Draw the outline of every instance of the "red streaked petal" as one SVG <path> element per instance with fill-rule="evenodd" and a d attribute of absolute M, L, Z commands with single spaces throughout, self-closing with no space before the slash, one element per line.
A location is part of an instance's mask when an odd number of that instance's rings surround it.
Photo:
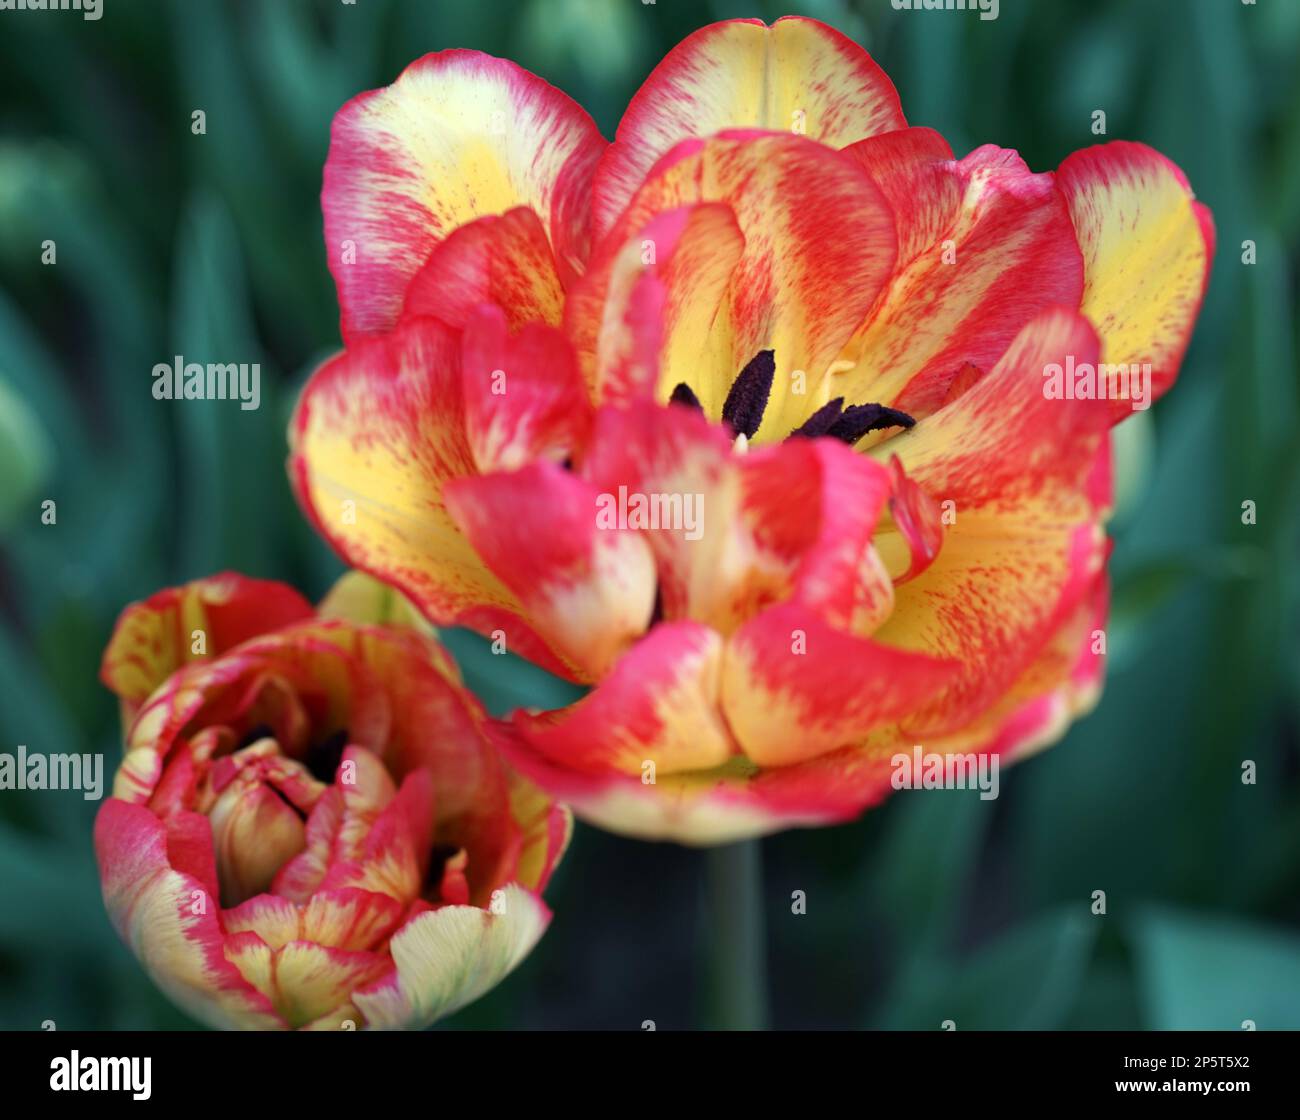
<path fill-rule="evenodd" d="M 213 1027 L 275 1029 L 285 1025 L 267 999 L 245 980 L 225 958 L 219 919 L 219 902 L 198 880 L 169 866 L 164 825 L 145 808 L 109 798 L 102 805 L 95 822 L 95 846 L 106 907 L 116 929 L 152 978 L 181 1008 Z"/>
<path fill-rule="evenodd" d="M 790 599 L 816 611 L 828 623 L 861 635 L 869 634 L 888 615 L 893 603 L 892 586 L 873 548 L 873 536 L 890 490 L 889 474 L 881 465 L 834 439 L 799 439 L 750 452 L 739 460 L 745 493 L 740 512 L 767 567 L 787 572 Z"/>
<path fill-rule="evenodd" d="M 528 324 L 512 337 L 505 314 L 493 305 L 481 305 L 469 316 L 462 344 L 462 366 L 467 438 L 479 472 L 517 469 L 536 459 L 564 460 L 585 435 L 592 413 L 570 344 L 561 331 L 539 324 Z"/>
<path fill-rule="evenodd" d="M 848 747 L 796 765 L 760 769 L 740 755 L 721 767 L 658 775 L 655 784 L 644 784 L 640 776 L 608 771 L 596 773 L 569 767 L 536 751 L 517 727 L 494 725 L 493 737 L 514 766 L 557 798 L 569 803 L 582 819 L 614 833 L 655 840 L 671 840 L 690 845 L 715 845 L 767 834 L 787 828 L 821 826 L 847 820 L 889 792 L 889 761 Z"/>
<path fill-rule="evenodd" d="M 617 524 L 605 527 L 600 521 L 599 489 L 553 463 L 536 463 L 518 471 L 461 480 L 447 489 L 449 508 L 483 560 L 517 596 L 533 629 L 567 662 L 588 679 L 598 679 L 648 625 L 655 605 L 655 571 L 651 551 L 641 535 Z"/>
<path fill-rule="evenodd" d="M 898 246 L 897 266 L 903 268 L 940 241 L 953 222 L 953 217 L 961 203 L 961 184 L 953 169 L 954 155 L 946 140 L 931 128 L 911 127 L 876 135 L 845 147 L 844 152 L 863 166 L 886 198 L 895 217 Z"/>
<path fill-rule="evenodd" d="M 944 225 L 942 209 L 947 209 L 946 229 L 893 278 L 885 297 L 846 350 L 857 365 L 836 375 L 830 395 L 891 404 L 917 417 L 942 407 L 950 384 L 968 362 L 989 370 L 1024 326 L 1050 305 L 1077 306 L 1083 289 L 1083 264 L 1065 203 L 1050 174 L 1032 174 L 1016 153 L 985 145 L 958 162 L 942 165 L 942 175 L 953 181 L 947 190 L 914 205 L 922 209 L 912 226 L 931 230 Z M 935 176 L 934 165 L 922 169 L 921 178 Z M 872 163 L 868 141 L 866 164 Z"/>
<path fill-rule="evenodd" d="M 593 224 L 599 236 L 612 226 L 658 158 L 682 140 L 739 128 L 800 132 L 831 147 L 840 147 L 874 134 L 901 128 L 906 124 L 897 95 L 887 76 L 862 48 L 831 27 L 806 17 L 786 16 L 768 27 L 758 20 L 731 20 L 708 25 L 685 38 L 662 59 L 631 101 L 600 164 L 594 184 Z"/>
<path fill-rule="evenodd" d="M 272 885 L 272 892 L 297 902 L 305 902 L 319 886 L 328 872 L 333 844 L 343 818 L 343 800 L 340 788 L 332 785 L 316 803 L 306 822 L 305 845 L 302 851 L 279 870 Z"/>
<path fill-rule="evenodd" d="M 722 764 L 737 751 L 717 706 L 723 644 L 720 634 L 693 622 L 667 622 L 656 625 L 587 696 L 563 710 L 536 716 L 517 711 L 513 724 L 530 750 L 567 768 L 593 773 L 613 771 L 652 777 L 681 770 L 706 768 Z"/>
<path fill-rule="evenodd" d="M 658 214 L 624 243 L 609 238 L 569 295 L 565 308 L 565 328 L 575 343 L 583 373 L 596 401 L 613 402 L 667 396 L 682 373 L 699 362 L 732 273 L 743 252 L 743 239 L 729 206 L 706 202 Z"/>
<path fill-rule="evenodd" d="M 727 435 L 695 411 L 677 405 L 601 409 L 579 471 L 604 493 L 621 497 L 631 516 L 634 503 L 661 502 L 656 523 L 641 530 L 655 554 L 663 618 L 701 620 L 725 635 L 763 608 L 793 596 L 823 612 L 828 620 L 866 634 L 888 613 L 892 591 L 872 547 L 872 531 L 889 490 L 887 471 L 834 440 L 794 440 L 736 455 Z"/>
<path fill-rule="evenodd" d="M 158 592 L 122 610 L 103 656 L 100 673 L 102 682 L 118 696 L 129 716 L 174 670 L 191 661 L 215 658 L 249 638 L 310 617 L 312 607 L 296 590 L 279 582 L 249 578 L 234 572 L 226 572 Z M 201 636 L 202 652 L 195 652 L 195 645 Z"/>
<path fill-rule="evenodd" d="M 907 474 L 896 453 L 889 461 L 892 489 L 889 505 L 890 520 L 878 535 L 876 542 L 895 584 L 907 583 L 932 564 L 942 545 L 944 534 L 943 512 L 937 502 Z"/>
<path fill-rule="evenodd" d="M 1066 307 L 1041 312 L 1017 337 L 998 364 L 963 396 L 881 447 L 881 454 L 898 455 L 907 473 L 935 499 L 952 498 L 956 504 L 958 524 L 962 513 L 974 509 L 1023 513 L 1022 501 L 1051 487 L 1081 493 L 1106 429 L 1106 402 L 1056 399 L 1047 395 L 1048 368 L 1073 362 L 1077 368 L 1095 362 L 1098 346 L 1096 331 L 1084 316 Z"/>
<path fill-rule="evenodd" d="M 210 663 L 193 663 L 176 671 L 138 707 L 127 729 L 124 757 L 114 777 L 113 796 L 135 803 L 149 802 L 165 772 L 164 767 L 186 725 L 203 709 L 212 695 L 221 696 L 226 687 L 248 672 L 249 659 L 238 652 Z"/>
<path fill-rule="evenodd" d="M 511 817 L 509 781 L 499 758 L 487 743 L 483 729 L 485 714 L 473 695 L 462 687 L 457 669 L 447 658 L 431 656 L 442 648 L 420 634 L 388 628 L 367 628 L 357 633 L 358 656 L 385 684 L 392 709 L 392 724 L 384 760 L 389 771 L 404 784 L 398 795 L 422 868 L 432 844 L 468 849 L 474 855 L 467 872 L 473 903 L 482 905 L 516 859 L 521 844 L 520 825 Z M 421 789 L 408 791 L 407 781 L 414 772 L 428 775 L 436 805 L 436 832 L 429 838 L 426 828 L 435 822 L 432 809 L 425 807 Z M 308 822 L 309 843 L 314 829 Z"/>
<path fill-rule="evenodd" d="M 522 831 L 522 843 L 510 878 L 538 893 L 544 890 L 551 875 L 568 846 L 573 830 L 573 815 L 567 807 L 554 802 L 547 793 L 530 781 L 511 770 L 509 774 L 511 814 Z"/>
<path fill-rule="evenodd" d="M 1097 336 L 1088 322 L 1074 311 L 1059 309 L 1041 314 L 1017 338 L 1001 362 L 962 397 L 888 443 L 914 481 L 936 502 L 952 501 L 955 518 L 932 565 L 915 578 L 895 587 L 895 609 L 875 637 L 894 646 L 961 661 L 964 670 L 954 684 L 910 715 L 904 725 L 917 734 L 953 732 L 998 700 L 1091 585 L 1105 560 L 1104 536 L 1091 484 L 1110 415 L 1107 401 L 1049 399 L 1044 392 L 1044 371 L 1053 363 L 1096 362 Z"/>
<path fill-rule="evenodd" d="M 517 612 L 489 606 L 474 608 L 468 608 L 458 616 L 456 622 L 498 643 L 503 651 L 517 654 L 542 669 L 568 680 L 574 680 L 574 669 L 554 652 L 543 638 L 530 626 L 528 621 Z"/>
<path fill-rule="evenodd" d="M 1069 724 L 1097 703 L 1105 672 L 1105 650 L 1098 637 L 1104 638 L 1109 598 L 1108 581 L 1104 572 L 1097 577 L 1076 608 L 1013 685 L 987 722 L 997 727 L 998 745 L 1004 763 L 1015 762 L 1049 745 L 1063 735 Z"/>
<path fill-rule="evenodd" d="M 277 792 L 263 784 L 247 786 L 237 782 L 223 792 L 212 808 L 209 819 L 215 844 L 223 904 L 233 905 L 267 889 L 281 866 L 300 852 L 304 843 L 304 825 L 298 811 L 281 799 Z"/>
<path fill-rule="evenodd" d="M 427 865 L 433 821 L 432 808 L 432 779 L 426 771 L 412 771 L 403 781 L 400 792 L 376 814 L 368 804 L 356 810 L 345 810 L 343 826 L 336 840 L 336 852 L 320 887 L 325 890 L 357 889 L 386 895 L 404 904 L 414 901 L 419 895 Z M 348 832 L 354 827 L 356 832 L 349 837 Z M 344 787 L 345 802 L 349 791 Z"/>
<path fill-rule="evenodd" d="M 342 858 L 350 859 L 360 856 L 369 840 L 376 820 L 389 807 L 397 793 L 397 786 L 387 766 L 373 751 L 350 744 L 342 753 L 335 781 L 343 800 L 343 816 L 340 827 L 334 838 L 335 853 Z"/>
<path fill-rule="evenodd" d="M 446 325 L 427 319 L 411 321 L 382 339 L 359 343 L 318 369 L 302 393 L 290 429 L 290 472 L 301 506 L 329 542 L 350 564 L 399 587 L 434 621 L 452 624 L 462 610 L 490 605 L 512 611 L 518 606 L 512 596 L 481 562 L 443 505 L 443 489 L 448 480 L 475 473 L 473 456 L 466 438 L 458 338 Z"/>
<path fill-rule="evenodd" d="M 934 754 L 997 754 L 1005 766 L 1057 741 L 1073 721 L 1093 706 L 1099 694 L 1105 658 L 1103 648 L 1097 644 L 1097 636 L 1106 623 L 1107 583 L 1104 572 L 1099 574 L 999 700 L 980 716 L 947 733 L 926 735 L 924 749 Z M 856 757 L 882 762 L 897 752 L 912 753 L 916 740 L 893 727 L 873 735 Z M 817 760 L 850 761 L 839 754 Z"/>
<path fill-rule="evenodd" d="M 1102 360 L 1110 365 L 1150 364 L 1150 392 L 1145 404 L 1160 396 L 1175 380 L 1204 294 L 1215 246 L 1214 224 L 1208 209 L 1196 201 L 1183 172 L 1163 155 L 1142 144 L 1118 141 L 1077 151 L 1064 161 L 1056 175 L 1083 253 L 1085 286 L 1080 310 L 1095 324 L 1101 340 Z M 1117 420 L 1134 408 L 1131 400 L 1113 400 Z"/>
<path fill-rule="evenodd" d="M 658 588 L 665 620 L 694 618 L 724 632 L 752 611 L 751 601 L 768 594 L 762 581 L 754 578 L 746 531 L 736 515 L 741 495 L 737 457 L 731 453 L 731 441 L 720 426 L 709 423 L 698 411 L 681 406 L 640 404 L 626 409 L 602 408 L 580 466 L 581 474 L 601 492 L 622 500 L 631 523 L 635 506 L 649 517 L 656 499 L 666 512 L 652 519 L 656 524 L 638 530 L 654 553 L 658 576 Z"/>
<path fill-rule="evenodd" d="M 532 322 L 558 326 L 562 316 L 564 297 L 553 254 L 541 221 L 529 207 L 519 207 L 499 216 L 485 216 L 455 230 L 434 249 L 427 262 L 417 271 L 406 293 L 401 318 L 435 317 L 455 328 L 464 328 L 474 309 L 481 303 L 494 303 L 502 309 L 513 332 Z"/>
<path fill-rule="evenodd" d="M 792 604 L 769 609 L 741 627 L 728 641 L 721 681 L 721 698 L 726 721 L 748 758 L 762 767 L 790 765 L 863 740 L 873 729 L 904 717 L 952 682 L 958 668 L 955 663 L 893 648 L 834 629 L 812 611 Z"/>
<path fill-rule="evenodd" d="M 228 937 L 248 933 L 255 934 L 259 940 L 273 950 L 300 936 L 300 909 L 294 902 L 274 894 L 264 893 L 251 897 L 234 907 L 222 910 L 222 925 Z"/>
<path fill-rule="evenodd" d="M 301 1027 L 348 1003 L 352 992 L 373 982 L 391 968 L 386 955 L 328 947 L 304 940 L 291 942 L 275 952 L 272 964 L 274 1003 L 292 1027 Z"/>
<path fill-rule="evenodd" d="M 609 236 L 621 246 L 646 227 L 657 214 L 702 202 L 726 203 L 734 214 L 745 246 L 705 346 L 684 379 L 695 392 L 709 417 L 719 419 L 725 397 L 738 372 L 761 350 L 773 349 L 777 372 L 757 440 L 782 439 L 828 398 L 829 369 L 869 311 L 893 270 L 896 250 L 895 220 L 882 193 L 857 161 L 825 146 L 790 133 L 724 133 L 706 140 L 683 142 L 656 165 Z"/>
<path fill-rule="evenodd" d="M 409 65 L 391 86 L 354 97 L 335 115 L 322 195 L 328 259 L 338 287 L 345 341 L 390 329 L 397 320 L 410 281 L 438 243 L 472 220 L 527 205 L 541 217 L 563 273 L 571 274 L 586 259 L 591 177 L 605 144 L 588 115 L 567 96 L 511 62 L 472 51 L 450 50 L 431 54 Z"/>

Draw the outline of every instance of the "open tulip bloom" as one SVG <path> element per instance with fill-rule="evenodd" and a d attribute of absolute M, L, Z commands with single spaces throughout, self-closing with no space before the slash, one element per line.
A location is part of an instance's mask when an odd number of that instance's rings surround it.
<path fill-rule="evenodd" d="M 821 22 L 720 22 L 688 36 L 649 75 L 608 144 L 574 101 L 511 62 L 456 49 L 420 58 L 390 86 L 352 99 L 336 116 L 322 193 L 328 255 L 339 293 L 345 350 L 313 375 L 292 420 L 291 478 L 310 518 L 348 562 L 402 589 L 430 620 L 470 626 L 593 691 L 564 711 L 520 712 L 492 733 L 512 765 L 589 819 L 618 832 L 704 844 L 853 817 L 890 791 L 891 758 L 914 747 L 1015 759 L 1053 740 L 1097 698 L 1102 677 L 1111 427 L 1173 384 L 1200 305 L 1214 248 L 1213 221 L 1173 162 L 1140 143 L 1112 142 L 1070 154 L 1055 172 L 1033 173 L 1014 151 L 983 145 L 959 160 L 935 131 L 907 126 L 893 84 L 861 48 Z"/>
<path fill-rule="evenodd" d="M 424 1027 L 487 991 L 528 954 L 551 918 L 539 894 L 567 843 L 571 818 L 537 789 L 506 770 L 482 733 L 485 716 L 417 615 L 366 576 L 346 576 L 317 611 L 287 586 L 225 574 L 159 593 L 124 611 L 105 654 L 102 678 L 120 698 L 127 730 L 125 757 L 96 821 L 95 844 L 107 908 L 116 928 L 158 985 L 196 1018 L 216 1027 L 334 1029 Z"/>

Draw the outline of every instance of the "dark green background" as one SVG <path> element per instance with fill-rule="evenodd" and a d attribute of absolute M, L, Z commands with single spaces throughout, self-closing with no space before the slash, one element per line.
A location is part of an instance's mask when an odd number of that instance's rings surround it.
<path fill-rule="evenodd" d="M 1300 579 L 1300 490 L 1294 312 L 1300 184 L 1300 4 L 1292 0 L 1004 1 L 994 23 L 967 13 L 895 13 L 886 0 L 797 4 L 863 42 L 896 82 L 909 122 L 939 128 L 960 154 L 985 141 L 1018 149 L 1037 170 L 1092 142 L 1091 111 L 1107 111 L 1110 137 L 1145 140 L 1177 161 L 1216 216 L 1220 247 L 1204 311 L 1174 393 L 1123 429 L 1108 686 L 1099 710 L 1053 750 L 1003 774 L 1002 797 L 986 804 L 965 793 L 904 794 L 850 827 L 784 834 L 763 843 L 773 1019 L 778 1026 L 998 1027 L 1300 1027 Z M 318 596 L 339 569 L 293 506 L 283 472 L 285 418 L 301 379 L 338 344 L 336 301 L 323 257 L 318 194 L 331 114 L 353 93 L 387 83 L 424 51 L 471 46 L 513 58 L 581 100 L 608 137 L 641 77 L 678 37 L 716 17 L 784 14 L 774 5 L 623 0 L 225 2 L 108 0 L 98 24 L 70 14 L 0 12 L 0 750 L 105 751 L 110 772 L 119 754 L 114 702 L 96 681 L 98 658 L 120 606 L 163 586 L 225 568 L 287 579 Z M 519 972 L 451 1026 L 674 1028 L 700 1021 L 702 858 L 696 851 L 620 840 L 581 826 L 552 891 L 553 928 Z M 185 1027 L 112 933 L 102 911 L 89 839 L 94 807 L 75 793 L 0 793 L 0 1027 Z M 263 363 L 262 408 L 153 401 L 150 370 L 173 355 Z M 496 710 L 555 687 L 454 634 L 470 682 Z M 191 109 L 207 111 L 207 136 L 190 134 Z M 40 243 L 57 241 L 58 266 L 41 266 Z M 38 520 L 44 498 L 58 501 L 57 526 Z M 1107 891 L 1108 915 L 1090 914 L 1092 891 Z M 1242 785 L 1241 760 L 1257 762 L 1258 784 Z M 1258 503 L 1258 525 L 1240 523 L 1245 499 Z M 1242 240 L 1257 242 L 1258 264 L 1241 263 Z M 793 890 L 807 892 L 807 915 L 790 913 Z"/>

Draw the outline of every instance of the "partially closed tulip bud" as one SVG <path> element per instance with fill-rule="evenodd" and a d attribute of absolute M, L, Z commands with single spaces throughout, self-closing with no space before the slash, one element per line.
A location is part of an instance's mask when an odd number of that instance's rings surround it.
<path fill-rule="evenodd" d="M 327 787 L 313 778 L 303 765 L 285 756 L 274 738 L 266 738 L 216 762 L 208 800 L 215 796 L 207 813 L 211 823 L 221 895 L 226 900 L 243 900 L 271 889 L 277 871 L 305 847 L 305 818 Z M 302 791 L 295 801 L 290 799 L 289 788 Z"/>
<path fill-rule="evenodd" d="M 102 677 L 123 701 L 127 753 L 96 822 L 95 840 L 106 905 L 116 927 L 158 985 L 194 1016 L 216 1027 L 277 1029 L 424 1027 L 485 993 L 526 956 L 550 922 L 540 893 L 568 841 L 569 814 L 504 767 L 483 736 L 484 713 L 460 683 L 449 657 L 401 600 L 360 574 L 346 577 L 317 612 L 286 586 L 225 574 L 162 592 L 124 611 L 105 654 Z"/>

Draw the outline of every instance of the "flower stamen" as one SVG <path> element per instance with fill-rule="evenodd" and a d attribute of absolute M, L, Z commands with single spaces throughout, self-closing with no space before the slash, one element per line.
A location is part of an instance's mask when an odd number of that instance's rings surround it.
<path fill-rule="evenodd" d="M 770 395 L 775 373 L 774 350 L 761 350 L 746 364 L 733 383 L 724 403 L 722 411 L 722 420 L 730 426 L 735 433 L 752 439 L 760 427 Z"/>
<path fill-rule="evenodd" d="M 685 382 L 681 382 L 673 389 L 669 403 L 681 404 L 702 411 L 702 405 L 697 395 Z"/>
<path fill-rule="evenodd" d="M 843 396 L 830 400 L 790 433 L 790 437 L 812 438 L 829 436 L 853 446 L 869 432 L 892 427 L 912 428 L 916 420 L 905 412 L 876 403 L 866 403 L 845 407 Z M 760 427 L 769 400 L 775 373 L 774 350 L 759 351 L 741 371 L 731 386 L 722 410 L 722 419 L 732 430 L 738 444 L 753 438 Z M 668 403 L 680 404 L 703 411 L 699 398 L 687 383 L 681 381 L 672 391 Z"/>

